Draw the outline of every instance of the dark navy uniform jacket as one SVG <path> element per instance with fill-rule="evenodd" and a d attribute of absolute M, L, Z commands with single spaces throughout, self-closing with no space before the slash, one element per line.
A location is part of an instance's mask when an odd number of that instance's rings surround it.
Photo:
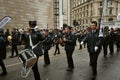
<path fill-rule="evenodd" d="M 51 47 L 52 43 L 52 39 L 50 35 L 46 36 L 45 35 L 43 42 L 43 50 L 49 50 Z"/>
<path fill-rule="evenodd" d="M 74 33 L 70 32 L 71 33 L 65 33 L 65 39 L 66 37 L 65 46 L 65 50 L 68 51 L 74 51 L 74 50 L 76 43 L 76 37 Z"/>
<path fill-rule="evenodd" d="M 33 46 L 37 44 L 38 44 L 33 50 L 33 51 L 36 55 L 37 56 L 41 56 L 43 54 L 42 47 L 42 42 L 44 38 L 42 34 L 41 33 L 36 31 L 32 31 L 32 33 L 30 33 L 31 38 Z M 29 40 L 28 38 L 28 46 L 29 44 L 28 48 L 31 49 L 33 48 L 30 46 L 30 39 L 28 35 Z M 38 43 L 39 41 L 39 45 Z"/>
<path fill-rule="evenodd" d="M 92 31 L 87 34 L 83 41 L 87 42 L 87 48 L 89 53 L 95 53 L 95 47 L 96 45 L 99 49 L 97 50 L 100 50 L 103 42 L 103 38 L 101 37 L 99 37 L 99 31 L 95 30 L 93 33 Z"/>
<path fill-rule="evenodd" d="M 12 35 L 12 45 L 18 45 L 19 43 L 19 33 L 17 32 L 13 32 Z"/>
<path fill-rule="evenodd" d="M 0 59 L 5 59 L 6 57 L 6 44 L 5 40 L 1 34 L 0 37 Z"/>

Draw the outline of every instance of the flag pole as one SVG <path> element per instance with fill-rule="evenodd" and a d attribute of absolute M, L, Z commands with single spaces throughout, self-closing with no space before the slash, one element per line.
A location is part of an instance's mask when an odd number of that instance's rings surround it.
<path fill-rule="evenodd" d="M 107 0 L 104 0 L 103 9 L 101 19 L 100 24 L 99 37 L 103 37 L 103 33 L 102 28 L 103 30 L 103 24 L 104 16 L 106 12 Z"/>

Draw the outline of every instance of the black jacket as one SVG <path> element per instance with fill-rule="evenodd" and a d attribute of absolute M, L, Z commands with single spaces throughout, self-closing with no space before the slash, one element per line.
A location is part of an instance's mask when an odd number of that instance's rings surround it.
<path fill-rule="evenodd" d="M 46 36 L 45 35 L 43 42 L 43 50 L 49 50 L 51 47 L 52 43 L 52 39 L 50 35 Z"/>
<path fill-rule="evenodd" d="M 18 45 L 19 43 L 19 33 L 17 32 L 12 32 L 12 45 Z"/>
<path fill-rule="evenodd" d="M 74 51 L 74 50 L 76 43 L 76 37 L 74 33 L 70 32 L 71 33 L 65 33 L 65 39 L 66 37 L 65 46 L 65 50 L 68 51 Z"/>
<path fill-rule="evenodd" d="M 0 35 L 0 59 L 5 59 L 6 57 L 6 43 L 4 38 L 2 38 L 4 37 Z"/>
<path fill-rule="evenodd" d="M 30 40 L 29 36 L 31 36 L 31 38 L 33 46 L 37 44 L 38 44 L 33 50 L 33 51 L 37 56 L 41 56 L 43 54 L 42 49 L 42 43 L 43 39 L 44 39 L 42 34 L 39 32 L 34 31 L 27 37 L 29 38 L 28 41 L 29 46 L 28 47 L 29 49 L 33 49 L 32 48 L 30 44 Z M 39 44 L 37 43 L 40 42 Z"/>
<path fill-rule="evenodd" d="M 99 37 L 99 31 L 95 30 L 97 31 L 93 32 L 92 31 L 87 34 L 83 41 L 86 41 L 87 43 L 87 48 L 89 53 L 95 53 L 95 47 L 96 45 L 99 49 L 97 50 L 100 50 L 103 43 L 103 38 L 101 37 Z"/>
<path fill-rule="evenodd" d="M 120 32 L 117 32 L 115 35 L 115 41 L 118 43 L 120 43 Z"/>

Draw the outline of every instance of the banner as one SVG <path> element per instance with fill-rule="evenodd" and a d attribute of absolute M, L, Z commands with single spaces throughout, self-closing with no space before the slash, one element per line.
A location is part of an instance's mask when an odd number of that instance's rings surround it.
<path fill-rule="evenodd" d="M 5 24 L 9 22 L 11 19 L 11 17 L 7 16 L 5 16 L 0 22 L 0 28 L 3 28 Z"/>

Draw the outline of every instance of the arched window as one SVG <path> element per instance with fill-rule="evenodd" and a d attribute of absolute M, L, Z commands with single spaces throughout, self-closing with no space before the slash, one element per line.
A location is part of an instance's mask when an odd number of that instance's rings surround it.
<path fill-rule="evenodd" d="M 109 18 L 108 21 L 113 21 L 113 18 Z"/>

